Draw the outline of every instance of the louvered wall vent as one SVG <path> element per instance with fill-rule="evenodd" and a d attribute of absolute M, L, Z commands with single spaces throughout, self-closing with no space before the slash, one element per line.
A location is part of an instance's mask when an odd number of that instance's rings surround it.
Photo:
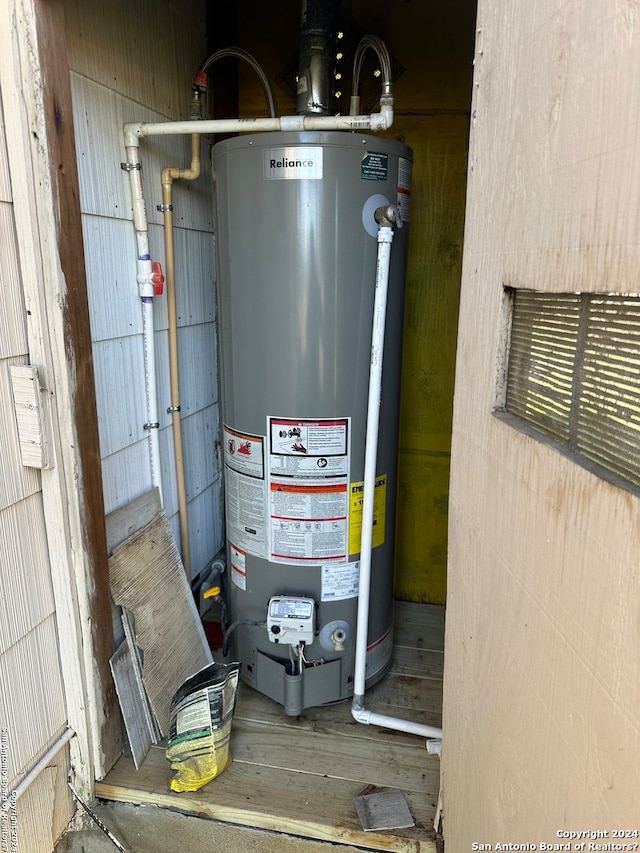
<path fill-rule="evenodd" d="M 601 473 L 610 472 L 636 486 L 640 485 L 640 294 L 552 293 L 510 288 L 505 291 L 512 309 L 505 391 L 502 409 L 549 437 L 574 455 L 604 469 Z"/>

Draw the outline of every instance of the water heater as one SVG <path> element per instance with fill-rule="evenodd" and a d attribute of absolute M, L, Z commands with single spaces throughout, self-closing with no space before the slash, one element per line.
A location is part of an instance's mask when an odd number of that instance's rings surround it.
<path fill-rule="evenodd" d="M 403 294 L 410 209 L 411 151 L 404 144 L 387 139 L 346 132 L 275 132 L 228 139 L 213 147 L 216 186 L 219 340 L 232 650 L 244 681 L 283 705 L 287 714 L 352 696 L 366 424 L 377 250 L 376 208 L 397 204 L 402 227 L 396 227 L 391 255 L 376 480 L 366 686 L 382 678 L 391 661 L 397 449 Z"/>

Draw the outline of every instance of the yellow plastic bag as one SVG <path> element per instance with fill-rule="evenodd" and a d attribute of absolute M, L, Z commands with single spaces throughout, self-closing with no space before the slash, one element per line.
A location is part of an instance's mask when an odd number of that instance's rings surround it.
<path fill-rule="evenodd" d="M 198 790 L 225 770 L 232 762 L 230 747 L 231 726 L 235 702 L 240 663 L 226 664 L 212 663 L 185 681 L 173 697 L 170 708 L 169 729 L 166 756 L 175 774 L 171 782 L 171 789 L 177 792 Z"/>

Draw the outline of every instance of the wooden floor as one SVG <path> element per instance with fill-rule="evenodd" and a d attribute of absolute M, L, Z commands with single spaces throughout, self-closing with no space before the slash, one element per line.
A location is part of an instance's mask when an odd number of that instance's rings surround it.
<path fill-rule="evenodd" d="M 169 790 L 170 770 L 161 744 L 152 748 L 139 772 L 129 756 L 123 755 L 109 775 L 96 785 L 96 797 L 139 804 L 150 803 L 217 820 L 309 838 L 379 850 L 436 853 L 433 825 L 439 790 L 439 758 L 427 754 L 423 738 L 355 723 L 350 715 L 350 701 L 304 711 L 298 718 L 285 717 L 279 705 L 241 684 L 233 720 L 231 748 L 234 763 L 223 774 L 196 793 L 174 793 Z M 389 674 L 366 694 L 366 709 L 440 727 L 441 720 L 444 623 L 444 608 L 399 602 L 396 606 L 394 659 Z M 411 829 L 363 832 L 352 799 L 372 787 L 398 789 L 404 793 L 417 826 Z"/>

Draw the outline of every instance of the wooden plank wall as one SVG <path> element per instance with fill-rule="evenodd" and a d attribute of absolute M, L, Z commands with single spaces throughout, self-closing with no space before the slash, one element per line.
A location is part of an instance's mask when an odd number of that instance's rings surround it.
<path fill-rule="evenodd" d="M 67 40 L 70 58 L 82 214 L 106 513 L 116 510 L 151 487 L 145 416 L 141 309 L 136 280 L 136 255 L 128 181 L 119 164 L 125 159 L 121 130 L 126 121 L 158 121 L 188 118 L 193 74 L 206 55 L 205 2 L 176 3 L 138 0 L 133 4 L 118 0 L 102 6 L 88 0 L 65 0 Z M 206 566 L 222 546 L 221 482 L 217 451 L 218 422 L 212 182 L 206 140 L 202 142 L 203 175 L 196 183 L 174 182 L 174 213 L 182 420 L 193 576 Z M 156 360 L 158 372 L 161 465 L 165 508 L 176 542 L 180 542 L 171 430 L 166 300 L 155 298 Z M 162 214 L 155 209 L 161 202 L 160 174 L 165 165 L 189 166 L 190 139 L 165 137 L 142 141 L 141 147 L 152 257 L 164 263 Z"/>
<path fill-rule="evenodd" d="M 399 458 L 399 483 L 397 521 L 396 597 L 404 600 L 444 604 L 446 592 L 447 516 L 453 387 L 461 267 L 474 27 L 476 0 L 457 0 L 445 3 L 386 3 L 379 0 L 359 0 L 342 6 L 350 26 L 361 32 L 381 35 L 392 55 L 406 69 L 394 87 L 394 123 L 388 135 L 409 145 L 414 152 L 411 223 L 406 291 Z M 276 6 L 247 0 L 248 14 L 240 16 L 240 43 L 261 62 L 277 96 L 281 114 L 292 114 L 296 108 L 274 81 L 298 49 L 301 7 L 298 0 L 288 0 Z M 264 96 L 251 69 L 240 67 L 240 116 L 264 115 Z"/>
<path fill-rule="evenodd" d="M 492 416 L 503 284 L 552 291 L 638 291 L 640 264 L 640 31 L 636 5 L 598 0 L 483 1 L 479 4 L 452 456 L 450 542 L 444 691 L 442 774 L 446 849 L 471 850 L 473 843 L 559 843 L 556 832 L 588 829 L 610 833 L 612 829 L 639 830 L 640 682 L 638 674 L 640 499 L 603 481 L 544 444 L 522 434 Z"/>
<path fill-rule="evenodd" d="M 21 273 L 18 258 L 17 241 L 0 91 L 0 242 L 2 257 L 0 265 L 0 477 L 0 727 L 8 730 L 5 760 L 9 787 L 31 766 L 67 726 L 67 716 L 58 649 L 55 610 L 39 471 L 22 466 L 9 378 L 9 365 L 29 363 Z M 18 804 L 18 834 L 21 852 L 49 853 L 73 812 L 70 795 L 66 784 L 68 752 L 65 748 L 47 774 L 46 783 L 41 779 L 29 788 Z"/>

